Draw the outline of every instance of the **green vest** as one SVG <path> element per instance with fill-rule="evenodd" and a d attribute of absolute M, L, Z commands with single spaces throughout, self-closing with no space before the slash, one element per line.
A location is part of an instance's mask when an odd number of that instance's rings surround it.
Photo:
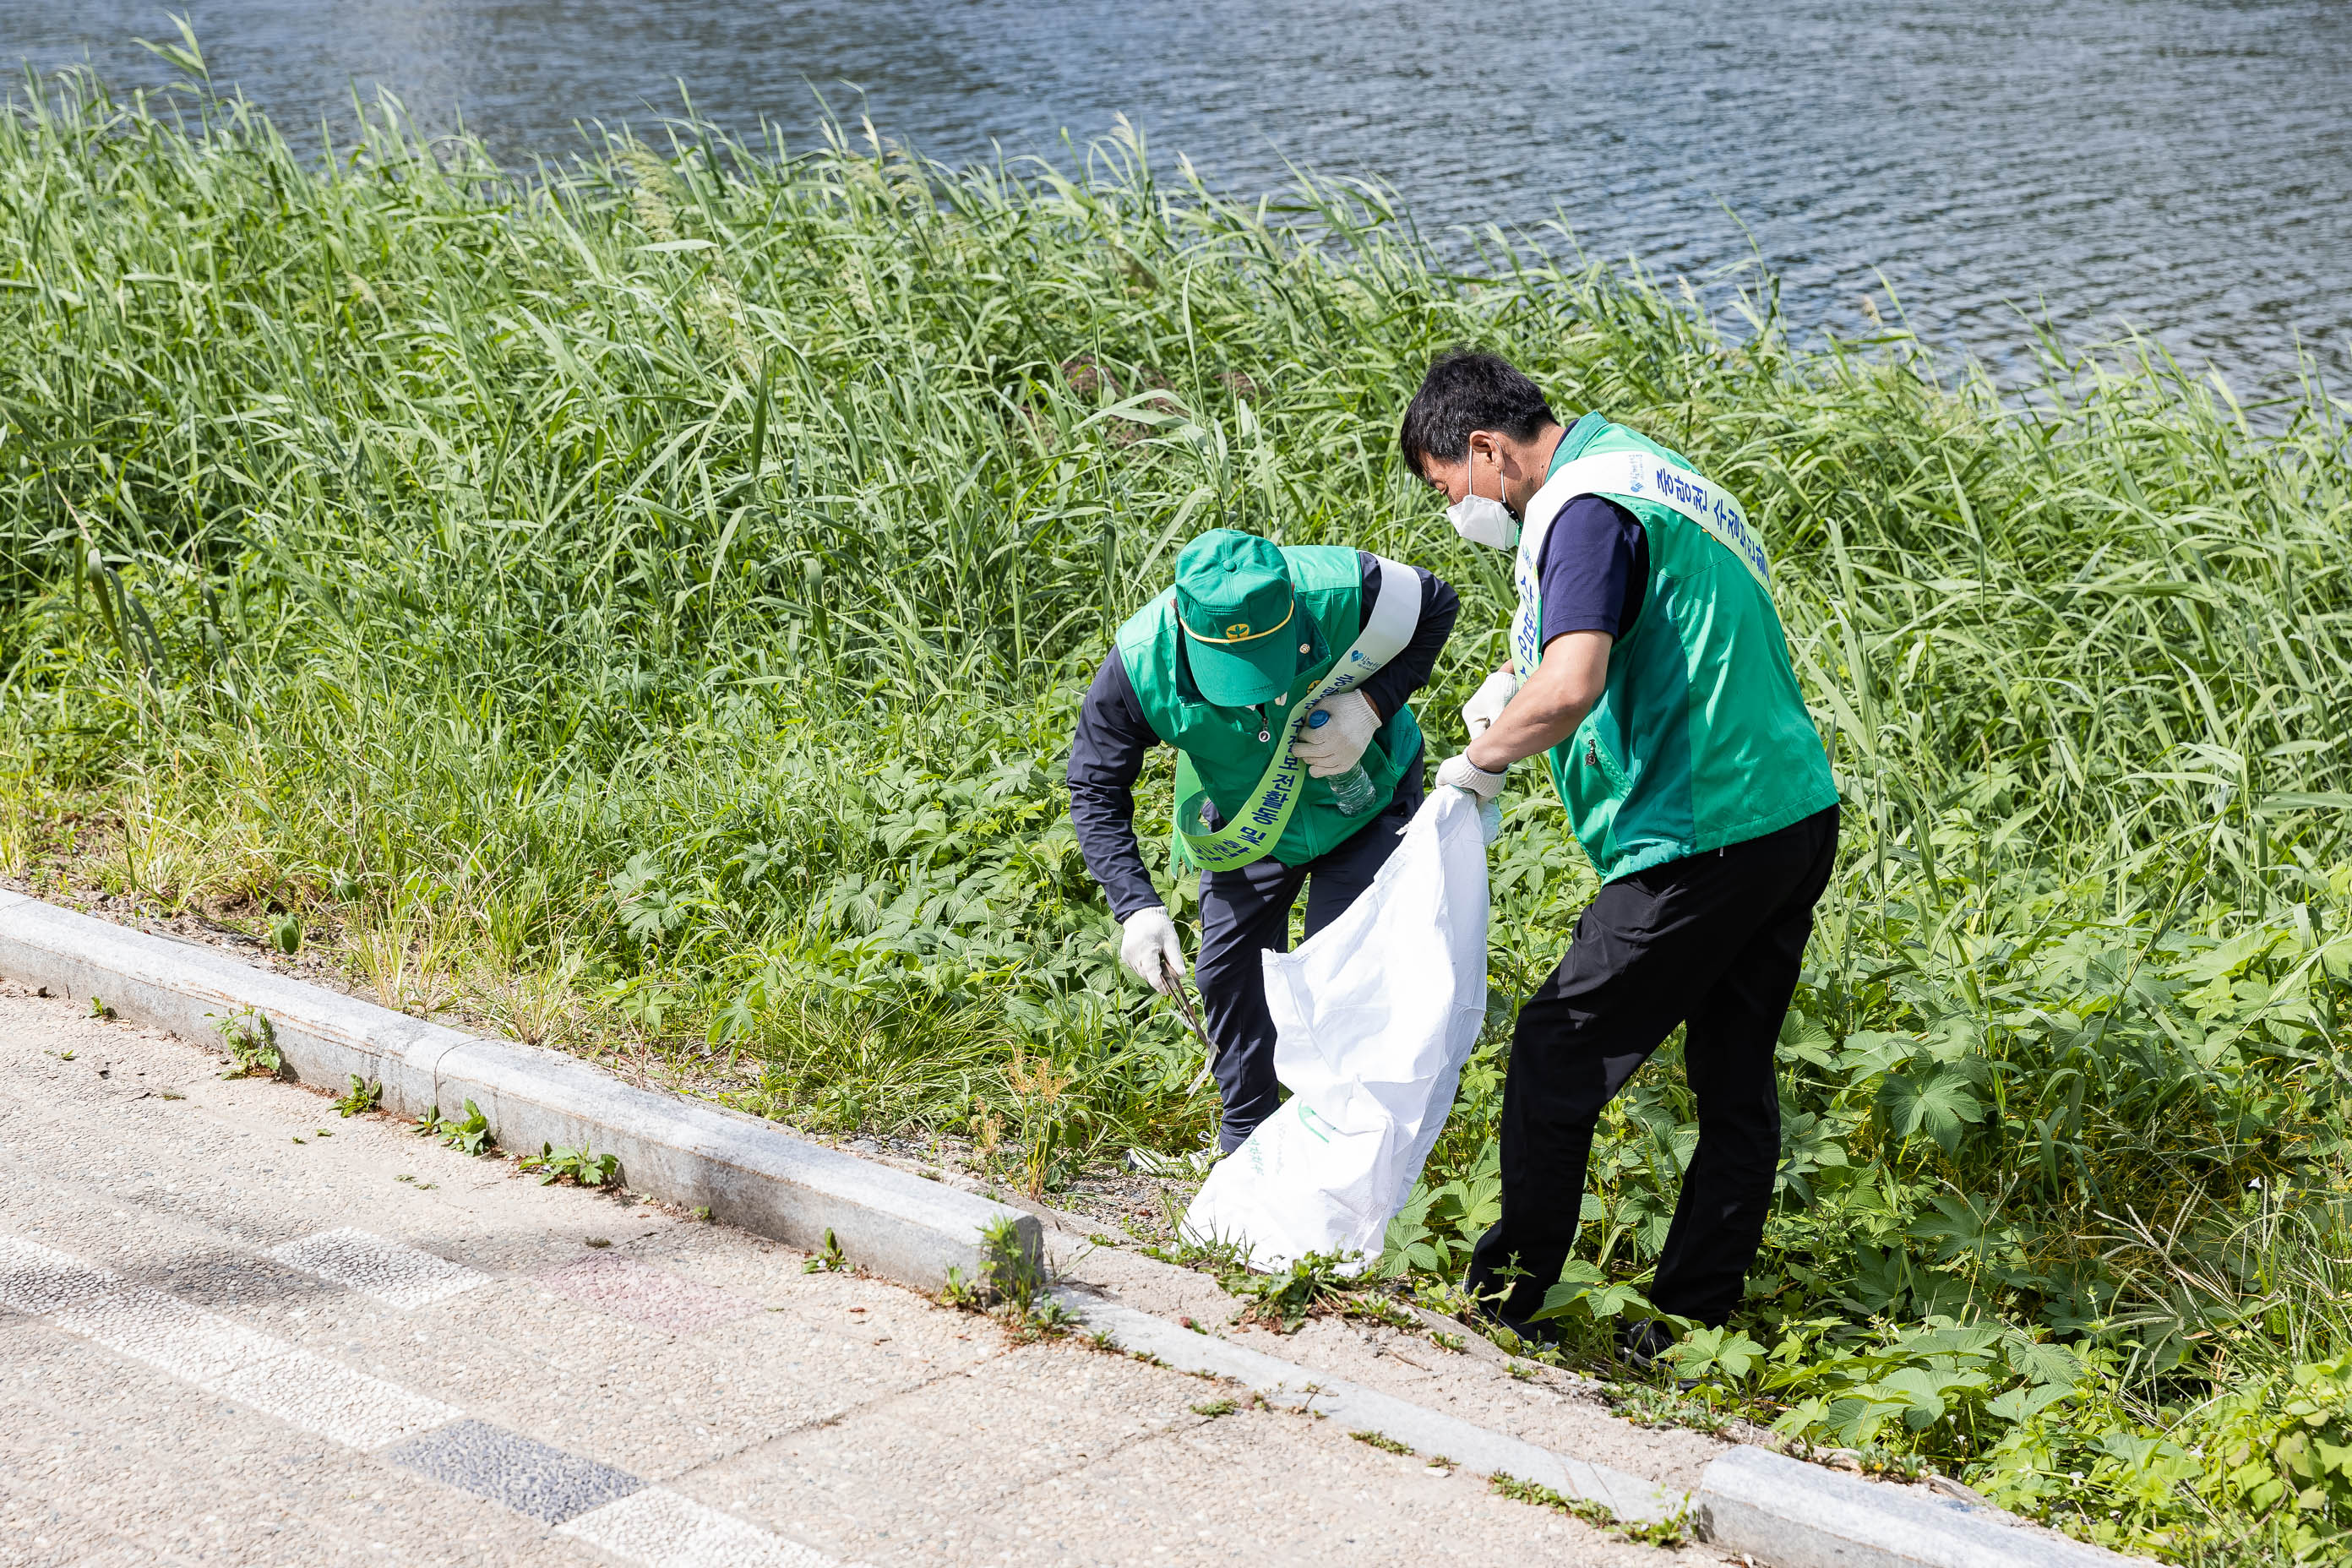
<path fill-rule="evenodd" d="M 1284 703 L 1269 704 L 1265 717 L 1255 709 L 1224 709 L 1207 704 L 1194 687 L 1183 657 L 1171 586 L 1120 626 L 1114 640 L 1145 718 L 1157 737 L 1181 752 L 1176 805 L 1201 788 L 1228 821 L 1249 802 L 1283 738 Z M 1310 777 L 1271 853 L 1283 863 L 1297 866 L 1332 849 L 1369 824 L 1391 801 L 1397 783 L 1422 749 L 1421 734 L 1410 706 L 1402 706 L 1378 729 L 1360 761 L 1376 791 L 1376 805 L 1353 817 L 1337 810 L 1328 780 Z M 1356 641 L 1363 623 L 1361 564 L 1355 549 L 1337 546 L 1286 546 L 1281 549 L 1297 600 L 1312 626 L 1300 639 L 1310 647 L 1286 700 L 1297 700 Z M 1394 583 L 1382 580 L 1381 593 L 1419 592 L 1419 582 Z"/>
<path fill-rule="evenodd" d="M 1540 657 L 1540 553 L 1551 521 L 1576 494 L 1601 493 L 1634 514 L 1645 531 L 1650 557 L 1646 587 L 1634 626 L 1622 629 L 1612 648 L 1603 694 L 1576 731 L 1548 754 L 1552 779 L 1578 838 L 1604 883 L 1676 858 L 1765 836 L 1837 803 L 1837 793 L 1822 741 L 1804 705 L 1766 579 L 1769 567 L 1737 504 L 1702 479 L 1683 456 L 1591 413 L 1565 434 L 1551 461 L 1552 475 L 1574 461 L 1624 454 L 1624 481 L 1607 489 L 1582 488 L 1574 475 L 1546 487 L 1530 506 L 1515 574 L 1520 602 L 1513 638 L 1515 664 L 1523 680 Z M 1696 509 L 1729 521 L 1715 533 L 1657 497 L 1668 490 Z"/>

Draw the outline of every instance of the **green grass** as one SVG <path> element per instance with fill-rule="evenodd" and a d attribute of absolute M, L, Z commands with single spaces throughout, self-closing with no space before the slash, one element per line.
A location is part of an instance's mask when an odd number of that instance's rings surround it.
<path fill-rule="evenodd" d="M 1528 1481 L 1502 1471 L 1489 1476 L 1489 1489 L 1493 1494 L 1570 1515 L 1622 1539 L 1668 1548 L 1679 1546 L 1688 1541 L 1686 1514 L 1679 1512 L 1659 1521 L 1628 1524 L 1605 1504 L 1591 1499 L 1571 1498 L 1537 1483 Z"/>
<path fill-rule="evenodd" d="M 1068 833 L 1057 777 L 1078 692 L 1117 621 L 1158 585 L 1184 538 L 1219 523 L 1417 559 L 1464 590 L 1463 624 L 1423 705 L 1440 746 L 1502 640 L 1504 563 L 1459 543 L 1392 454 L 1393 423 L 1431 353 L 1466 341 L 1512 355 L 1570 413 L 1596 407 L 1680 448 L 1748 502 L 1772 542 L 1790 639 L 1847 804 L 1845 847 L 1786 1032 L 1786 1183 L 1737 1339 L 1695 1347 L 1717 1401 L 1888 1465 L 1932 1464 L 2080 1533 L 2189 1560 L 2292 1559 L 2339 1551 L 2352 1486 L 2343 1025 L 2352 876 L 2341 824 L 2352 798 L 2352 472 L 2343 406 L 2314 389 L 2253 413 L 2137 345 L 2052 361 L 2048 385 L 2013 405 L 1899 333 L 1796 348 L 1761 278 L 1727 328 L 1681 289 L 1582 260 L 1562 237 L 1487 237 L 1475 276 L 1444 271 L 1378 190 L 1313 183 L 1261 205 L 1223 200 L 1120 137 L 1076 168 L 940 169 L 885 146 L 745 149 L 690 122 L 520 178 L 382 112 L 347 155 L 298 153 L 251 110 L 194 91 L 122 105 L 79 77 L 24 88 L 0 137 L 0 871 L 40 890 L 200 910 L 331 957 L 391 1005 L 457 1013 L 814 1130 L 966 1137 L 1008 1184 L 1051 1192 L 1129 1142 L 1197 1148 L 1214 1112 L 1182 1023 L 1117 969 L 1111 927 Z M 1555 960 L 1591 879 L 1533 775 L 1517 780 L 1496 866 L 1495 1022 L 1382 1266 L 1441 1302 L 1494 1204 L 1493 1138 L 1510 1004 Z M 1595 1342 L 1646 1277 L 1691 1143 L 1690 1100 L 1671 1045 L 1605 1124 L 1564 1321 Z M 1141 810 L 1165 815 L 1164 758 Z"/>

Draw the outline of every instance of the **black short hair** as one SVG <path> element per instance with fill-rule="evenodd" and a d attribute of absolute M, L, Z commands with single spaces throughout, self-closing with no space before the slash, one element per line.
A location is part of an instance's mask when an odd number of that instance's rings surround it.
<path fill-rule="evenodd" d="M 1424 462 L 1432 458 L 1453 463 L 1467 455 L 1469 436 L 1475 430 L 1495 430 L 1517 441 L 1530 441 L 1556 420 L 1542 393 L 1529 378 L 1498 355 L 1457 348 L 1440 354 L 1429 367 L 1401 423 L 1398 438 L 1404 459 L 1416 475 L 1426 477 Z"/>

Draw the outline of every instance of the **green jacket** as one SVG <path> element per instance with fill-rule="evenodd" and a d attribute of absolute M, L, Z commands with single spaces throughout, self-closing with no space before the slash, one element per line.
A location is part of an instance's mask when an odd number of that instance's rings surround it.
<path fill-rule="evenodd" d="M 1604 882 L 1690 855 L 1764 836 L 1836 804 L 1837 795 L 1823 746 L 1801 699 L 1776 608 L 1763 582 L 1760 545 L 1754 571 L 1730 545 L 1655 495 L 1667 488 L 1691 493 L 1672 473 L 1697 473 L 1681 455 L 1592 413 L 1567 431 L 1551 461 L 1552 476 L 1580 459 L 1623 453 L 1629 476 L 1617 489 L 1580 488 L 1574 475 L 1548 484 L 1531 505 L 1515 573 L 1519 602 L 1512 646 L 1522 680 L 1539 657 L 1541 616 L 1539 567 L 1550 521 L 1578 493 L 1602 494 L 1636 516 L 1647 537 L 1650 567 L 1637 620 L 1613 642 L 1602 696 L 1575 732 L 1548 754 L 1551 776 L 1575 832 Z"/>
<path fill-rule="evenodd" d="M 1202 700 L 1185 668 L 1171 586 L 1121 626 L 1114 640 L 1145 719 L 1159 739 L 1180 752 L 1176 809 L 1204 795 L 1228 821 L 1247 805 L 1282 741 L 1282 710 L 1220 709 Z M 1377 730 L 1360 762 L 1377 791 L 1377 805 L 1364 815 L 1346 816 L 1336 809 L 1328 781 L 1310 777 L 1271 854 L 1284 864 L 1298 865 L 1333 848 L 1362 828 L 1393 796 L 1395 786 L 1422 747 L 1421 733 L 1410 706 L 1402 706 Z M 1286 700 L 1296 701 L 1355 641 L 1362 628 L 1362 580 L 1360 556 L 1351 547 L 1285 545 L 1282 550 L 1296 597 L 1311 624 L 1307 653 Z M 1417 591 L 1417 584 L 1383 584 L 1383 593 Z"/>

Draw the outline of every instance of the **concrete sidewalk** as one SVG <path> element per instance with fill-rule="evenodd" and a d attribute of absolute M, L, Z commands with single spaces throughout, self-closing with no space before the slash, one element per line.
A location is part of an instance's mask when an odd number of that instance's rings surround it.
<path fill-rule="evenodd" d="M 1291 1563 L 1715 1563 L 1712 1552 L 1641 1548 L 1292 1413 L 1221 1406 L 1238 1391 L 1068 1341 L 1015 1344 L 994 1321 L 856 1275 L 805 1271 L 798 1252 L 621 1196 L 517 1180 L 509 1163 L 459 1155 L 383 1117 L 340 1118 L 322 1097 L 283 1082 L 220 1079 L 221 1061 L 195 1047 L 0 984 L 0 1563 L 640 1563 L 688 1568 L 860 1563 L 1182 1563 L 1266 1557 Z"/>

